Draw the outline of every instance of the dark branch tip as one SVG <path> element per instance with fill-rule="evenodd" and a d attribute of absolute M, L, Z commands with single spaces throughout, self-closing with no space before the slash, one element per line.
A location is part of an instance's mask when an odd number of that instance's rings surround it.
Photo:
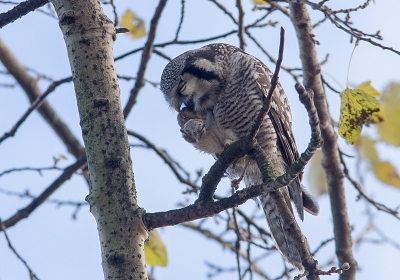
<path fill-rule="evenodd" d="M 127 28 L 123 27 L 121 28 L 116 28 L 116 34 L 123 33 L 127 33 L 131 31 Z"/>

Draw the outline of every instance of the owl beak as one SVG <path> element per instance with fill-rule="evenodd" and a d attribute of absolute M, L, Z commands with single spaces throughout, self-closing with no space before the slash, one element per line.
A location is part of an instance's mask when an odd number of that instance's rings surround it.
<path fill-rule="evenodd" d="M 175 110 L 179 113 L 180 111 L 180 105 L 175 105 L 173 106 Z"/>

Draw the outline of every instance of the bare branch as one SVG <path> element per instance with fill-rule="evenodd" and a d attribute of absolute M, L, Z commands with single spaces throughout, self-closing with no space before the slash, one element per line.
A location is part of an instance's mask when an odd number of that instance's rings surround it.
<path fill-rule="evenodd" d="M 119 22 L 119 17 L 117 13 L 117 8 L 114 2 L 114 0 L 104 1 L 105 0 L 101 1 L 104 4 L 108 4 L 112 6 L 112 9 L 114 17 L 114 25 L 115 27 L 118 26 Z M 127 31 L 125 32 L 130 32 L 128 31 Z"/>
<path fill-rule="evenodd" d="M 50 166 L 52 167 L 43 167 L 35 168 L 31 167 L 15 168 L 8 169 L 2 172 L 0 172 L 0 177 L 6 174 L 8 174 L 13 172 L 30 171 L 34 171 L 38 172 L 42 177 L 42 171 L 51 170 L 60 170 L 60 168 L 55 166 Z"/>
<path fill-rule="evenodd" d="M 139 67 L 135 84 L 133 89 L 131 90 L 129 99 L 128 100 L 123 111 L 125 119 L 126 119 L 130 112 L 132 108 L 136 103 L 136 99 L 138 95 L 140 90 L 144 85 L 144 75 L 154 46 L 153 45 L 157 27 L 162 12 L 166 4 L 167 0 L 160 0 L 152 19 L 150 29 L 148 33 L 148 37 L 143 49 L 141 61 Z"/>
<path fill-rule="evenodd" d="M 11 217 L 3 222 L 4 227 L 7 228 L 13 226 L 23 219 L 26 218 L 38 207 L 52 194 L 65 182 L 71 178 L 72 176 L 78 169 L 83 168 L 86 163 L 86 155 L 82 155 L 75 163 L 64 169 L 64 172 L 48 187 L 36 198 L 28 205 L 25 208 L 21 209 Z"/>
<path fill-rule="evenodd" d="M 189 228 L 198 232 L 202 234 L 206 237 L 215 241 L 222 245 L 225 248 L 227 248 L 233 252 L 236 253 L 236 249 L 235 245 L 230 242 L 227 242 L 222 239 L 211 232 L 207 230 L 201 228 L 192 223 L 184 223 L 180 225 Z M 239 250 L 237 254 L 242 258 L 248 261 L 254 272 L 256 273 L 265 279 L 272 279 L 266 273 L 261 270 L 254 261 L 249 261 L 248 254 L 240 250 Z"/>
<path fill-rule="evenodd" d="M 177 41 L 178 39 L 179 34 L 183 23 L 184 18 L 185 6 L 185 0 L 181 0 L 181 14 L 180 21 L 177 28 L 174 41 Z"/>
<path fill-rule="evenodd" d="M 343 171 L 345 176 L 357 190 L 359 193 L 359 195 L 365 199 L 378 210 L 385 212 L 392 215 L 393 216 L 397 219 L 400 220 L 399 214 L 398 210 L 391 209 L 383 204 L 375 201 L 368 196 L 364 191 L 359 183 L 350 176 L 349 171 L 345 162 L 341 153 L 340 156 L 341 162 L 343 166 Z"/>
<path fill-rule="evenodd" d="M 14 136 L 18 129 L 28 117 L 35 109 L 37 109 L 43 104 L 42 101 L 60 85 L 64 83 L 71 82 L 73 78 L 69 77 L 52 83 L 49 87 L 43 94 L 36 98 L 36 100 L 32 102 L 31 106 L 28 109 L 21 117 L 11 129 L 9 132 L 4 133 L 4 134 L 0 139 L 0 144 L 6 139 Z"/>
<path fill-rule="evenodd" d="M 27 269 L 29 273 L 29 276 L 31 280 L 40 280 L 27 263 L 25 259 L 18 253 L 12 244 L 6 230 L 6 226 L 3 223 L 1 219 L 0 220 L 0 228 L 3 232 L 7 241 L 7 243 L 9 247 L 20 261 L 22 262 Z"/>
<path fill-rule="evenodd" d="M 4 65 L 8 71 L 17 81 L 24 90 L 30 100 L 31 103 L 38 99 L 42 94 L 36 84 L 36 81 L 29 75 L 24 67 L 19 63 L 11 52 L 0 39 L 0 60 Z M 49 103 L 43 100 L 38 110 L 38 111 L 60 138 L 66 146 L 69 152 L 77 158 L 81 156 L 84 153 L 84 149 L 80 143 L 75 137 L 66 125 L 52 108 Z M 73 78 L 66 78 L 60 81 L 65 81 Z M 52 90 L 51 85 L 48 90 Z M 56 81 L 53 85 L 57 84 Z"/>
<path fill-rule="evenodd" d="M 253 23 L 245 26 L 244 30 L 246 34 L 259 48 L 268 58 L 269 60 L 275 64 L 277 63 L 276 59 L 274 59 L 258 41 L 250 32 L 249 29 L 256 27 L 258 27 L 258 23 L 267 17 L 270 13 L 267 13 Z M 233 15 L 221 4 L 215 0 L 209 0 L 212 2 L 228 16 L 234 23 L 235 24 L 239 26 L 239 23 Z M 298 76 L 293 73 L 293 72 L 294 71 L 289 68 L 282 66 L 280 67 L 289 73 L 289 74 L 293 76 L 297 83 L 298 81 Z M 289 12 L 278 4 L 271 2 L 270 4 L 274 6 L 282 8 L 285 14 L 289 15 Z M 270 23 L 266 24 L 269 25 L 273 25 Z M 239 28 L 238 33 L 240 30 Z"/>
<path fill-rule="evenodd" d="M 317 252 L 327 244 L 332 241 L 334 241 L 334 238 L 330 238 L 322 242 L 321 243 L 311 254 L 314 256 Z"/>
<path fill-rule="evenodd" d="M 212 41 L 218 39 L 223 38 L 236 33 L 238 31 L 236 30 L 232 30 L 232 31 L 219 35 L 203 39 L 195 40 L 184 40 L 174 41 L 174 40 L 163 43 L 158 44 L 154 44 L 154 48 L 158 47 L 163 48 L 172 45 L 187 45 Z M 144 47 L 141 47 L 123 54 L 116 57 L 115 56 L 115 61 L 121 60 L 122 59 L 128 56 L 136 53 L 140 51 L 144 50 Z"/>
<path fill-rule="evenodd" d="M 268 113 L 271 105 L 271 100 L 276 87 L 278 83 L 278 77 L 281 66 L 283 60 L 284 42 L 285 31 L 281 26 L 279 53 L 278 59 L 276 63 L 275 70 L 273 76 L 271 80 L 271 85 L 268 91 L 267 96 L 267 97 L 263 99 L 263 106 L 258 115 L 252 126 L 251 130 L 249 132 L 249 137 L 252 139 L 256 136 L 263 120 Z"/>
<path fill-rule="evenodd" d="M 162 150 L 158 148 L 152 143 L 144 137 L 141 135 L 137 133 L 130 130 L 127 130 L 128 135 L 130 135 L 138 139 L 146 144 L 148 148 L 149 148 L 155 151 L 158 156 L 160 156 L 175 175 L 180 182 L 185 184 L 191 187 L 196 190 L 198 189 L 198 186 L 197 186 L 187 178 L 187 179 L 183 178 L 179 172 L 176 166 L 176 162 L 169 156 L 165 150 Z M 186 174 L 188 175 L 187 171 Z"/>
<path fill-rule="evenodd" d="M 82 206 L 89 206 L 89 204 L 85 201 L 69 201 L 54 199 L 48 199 L 44 202 L 49 203 L 51 203 L 57 205 L 58 207 L 65 206 L 71 206 L 75 207 L 75 209 L 72 214 L 72 219 L 76 219 L 78 213 Z M 0 193 L 10 196 L 15 196 L 21 198 L 23 198 L 36 199 L 37 197 L 33 195 L 28 191 L 23 192 L 19 192 L 11 191 L 3 189 L 0 188 Z"/>
<path fill-rule="evenodd" d="M 240 262 L 240 253 L 239 255 L 240 249 L 240 241 L 243 240 L 242 235 L 241 237 L 240 229 L 237 218 L 237 210 L 236 208 L 232 208 L 232 216 L 233 216 L 236 238 L 235 245 L 234 245 L 236 257 L 237 266 L 238 276 L 239 278 L 237 279 L 241 280 L 243 279 L 241 271 Z"/>
<path fill-rule="evenodd" d="M 370 38 L 366 37 L 378 38 L 376 39 L 382 39 L 378 31 L 377 33 L 373 34 L 368 34 L 357 29 L 351 26 L 348 21 L 349 13 L 367 7 L 371 0 L 368 0 L 363 4 L 358 7 L 351 9 L 347 9 L 343 10 L 333 11 L 328 7 L 324 5 L 311 2 L 307 0 L 306 3 L 314 9 L 322 12 L 325 16 L 327 18 L 338 28 L 342 30 L 350 35 L 357 40 L 365 41 L 373 45 L 381 48 L 384 50 L 388 50 L 400 55 L 400 51 L 396 50 L 392 47 L 388 47 L 378 43 Z M 344 20 L 337 16 L 338 13 L 346 13 L 348 17 Z"/>
<path fill-rule="evenodd" d="M 315 104 L 321 124 L 320 125 L 322 136 L 324 143 L 322 147 L 323 157 L 323 166 L 326 172 L 329 189 L 334 229 L 336 252 L 340 263 L 350 262 L 351 269 L 342 275 L 340 279 L 355 279 L 355 273 L 357 269 L 357 264 L 353 256 L 352 249 L 351 230 L 348 219 L 344 188 L 344 175 L 340 165 L 340 160 L 337 145 L 337 136 L 332 126 L 324 90 L 321 83 L 320 66 L 318 60 L 314 41 L 312 37 L 311 21 L 306 6 L 302 4 L 298 4 L 290 3 L 291 11 L 290 16 L 296 31 L 300 47 L 300 55 L 302 62 L 304 74 L 304 86 L 313 90 Z"/>
<path fill-rule="evenodd" d="M 0 14 L 0 28 L 2 28 L 6 25 L 13 22 L 19 18 L 41 7 L 47 3 L 48 3 L 48 0 L 29 0 L 22 2 L 10 10 L 6 12 Z"/>
<path fill-rule="evenodd" d="M 218 0 L 208 0 L 212 2 L 220 9 L 229 17 L 230 17 L 234 24 L 238 25 L 238 21 L 236 19 L 233 15 L 233 14 L 228 11 L 225 6 L 224 6 L 218 2 L 216 1 Z"/>
<path fill-rule="evenodd" d="M 242 5 L 241 0 L 236 0 L 236 6 L 238 9 L 238 29 L 239 45 L 242 50 L 245 51 L 245 47 L 246 45 L 244 37 L 244 11 Z"/>
<path fill-rule="evenodd" d="M 275 190 L 280 187 L 285 186 L 292 180 L 301 173 L 310 157 L 312 150 L 316 150 L 320 143 L 319 141 L 320 135 L 318 134 L 319 128 L 312 128 L 312 138 L 306 152 L 301 154 L 300 158 L 289 168 L 287 172 L 273 181 L 259 185 L 252 186 L 238 191 L 230 197 L 221 199 L 215 202 L 212 199 L 213 189 L 217 186 L 223 175 L 227 167 L 235 160 L 246 154 L 246 147 L 249 142 L 246 137 L 239 140 L 231 144 L 222 154 L 210 170 L 203 178 L 201 189 L 205 189 L 210 190 L 205 193 L 193 204 L 183 208 L 165 212 L 151 213 L 144 214 L 144 221 L 148 229 L 169 226 L 190 221 L 201 218 L 213 216 L 225 210 L 239 205 L 250 199 Z M 318 120 L 317 116 L 309 112 L 311 119 Z M 307 95 L 309 103 L 312 104 L 311 96 Z M 309 122 L 315 124 L 314 120 Z"/>

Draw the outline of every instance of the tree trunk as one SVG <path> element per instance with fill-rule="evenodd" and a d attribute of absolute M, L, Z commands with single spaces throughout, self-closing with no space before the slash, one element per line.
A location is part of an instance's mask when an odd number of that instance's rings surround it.
<path fill-rule="evenodd" d="M 300 51 L 300 57 L 302 62 L 304 77 L 304 87 L 314 90 L 314 100 L 320 121 L 321 132 L 324 142 L 322 147 L 323 157 L 323 166 L 325 170 L 327 178 L 332 214 L 336 249 L 336 253 L 339 262 L 339 266 L 346 262 L 350 264 L 350 269 L 341 274 L 340 279 L 355 279 L 357 264 L 353 256 L 352 248 L 351 229 L 349 222 L 345 197 L 344 186 L 344 175 L 341 166 L 337 141 L 337 136 L 332 125 L 324 91 L 321 80 L 321 71 L 317 56 L 315 45 L 315 41 L 313 40 L 311 22 L 306 5 L 290 3 L 291 10 L 290 16 L 296 31 L 299 43 Z"/>
<path fill-rule="evenodd" d="M 87 200 L 90 205 L 90 209 L 97 222 L 101 247 L 102 263 L 105 279 L 147 279 L 147 275 L 143 249 L 147 234 L 141 218 L 142 212 L 137 203 L 130 151 L 120 99 L 120 92 L 114 66 L 112 47 L 116 37 L 115 29 L 112 23 L 105 15 L 98 1 L 94 0 L 76 1 L 54 0 L 53 3 L 59 18 L 59 24 L 64 36 L 67 48 L 76 95 L 82 131 L 88 162 L 90 178 L 90 190 Z"/>

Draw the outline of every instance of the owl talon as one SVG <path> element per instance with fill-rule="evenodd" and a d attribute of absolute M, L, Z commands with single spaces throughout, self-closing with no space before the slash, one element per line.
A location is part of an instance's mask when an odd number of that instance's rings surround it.
<path fill-rule="evenodd" d="M 239 178 L 239 179 L 232 180 L 231 183 L 231 188 L 235 190 L 238 190 L 239 188 L 240 183 L 243 178 Z"/>
<path fill-rule="evenodd" d="M 196 140 L 192 138 L 190 134 L 189 134 L 183 129 L 181 129 L 182 136 L 184 139 L 186 141 L 190 143 L 195 143 L 196 141 Z"/>
<path fill-rule="evenodd" d="M 235 189 L 236 191 L 239 187 L 240 183 L 243 179 L 247 170 L 248 166 L 250 161 L 248 159 L 247 162 L 245 166 L 241 176 L 237 179 L 232 180 L 231 183 L 231 187 Z M 233 169 L 234 168 L 236 164 L 240 159 L 236 161 L 231 165 L 233 165 Z"/>
<path fill-rule="evenodd" d="M 227 149 L 233 142 L 233 141 L 229 139 L 225 139 L 227 140 L 224 140 L 223 146 L 224 144 L 224 149 Z"/>

